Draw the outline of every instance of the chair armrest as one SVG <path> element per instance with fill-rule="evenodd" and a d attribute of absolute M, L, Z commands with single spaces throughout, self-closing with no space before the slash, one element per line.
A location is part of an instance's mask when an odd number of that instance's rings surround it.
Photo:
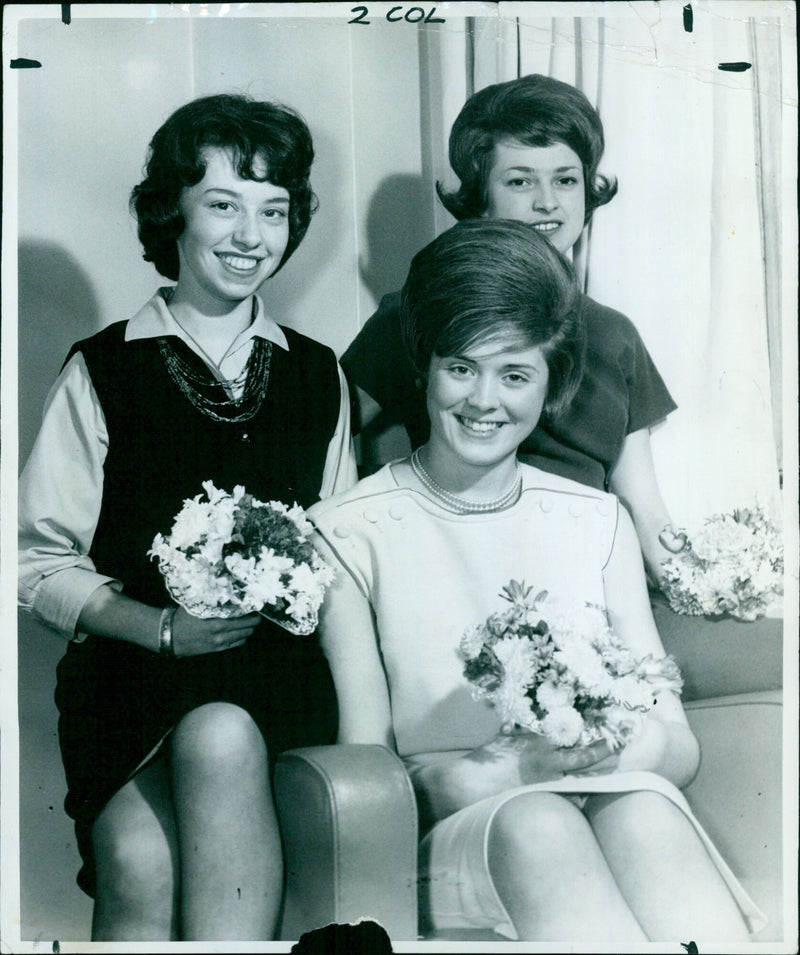
<path fill-rule="evenodd" d="M 417 939 L 417 810 L 413 789 L 401 759 L 383 746 L 352 744 L 295 749 L 279 755 L 273 784 L 284 848 L 285 888 L 280 938 L 297 939 L 303 932 L 334 922 L 353 922 L 364 916 L 376 920 L 386 929 L 392 939 Z"/>

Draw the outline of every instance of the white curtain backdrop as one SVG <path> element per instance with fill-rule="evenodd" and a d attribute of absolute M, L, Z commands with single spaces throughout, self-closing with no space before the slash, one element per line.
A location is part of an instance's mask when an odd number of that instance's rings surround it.
<path fill-rule="evenodd" d="M 460 28 L 449 27 L 425 44 L 433 101 L 442 92 L 439 124 L 431 132 L 434 176 L 453 184 L 445 164 L 447 132 L 466 95 L 491 83 L 538 71 L 578 86 L 600 111 L 607 139 L 601 171 L 618 177 L 620 189 L 612 203 L 596 212 L 589 237 L 577 251 L 576 266 L 590 296 L 627 314 L 637 326 L 680 409 L 652 432 L 656 467 L 668 507 L 677 522 L 690 527 L 714 512 L 760 503 L 778 517 L 782 319 L 795 316 L 796 302 L 781 270 L 781 205 L 787 169 L 781 169 L 781 147 L 796 126 L 796 104 L 781 87 L 781 57 L 794 55 L 785 17 L 771 16 L 777 4 L 763 3 L 764 17 L 737 16 L 736 3 L 694 4 L 691 33 L 684 27 L 683 3 L 563 4 L 564 16 L 541 16 L 542 4 L 499 4 L 497 17 L 475 17 Z M 719 63 L 748 62 L 752 67 L 738 73 L 718 69 Z M 436 226 L 445 227 L 451 220 L 441 211 Z M 753 14 L 750 4 L 738 8 Z"/>
<path fill-rule="evenodd" d="M 789 308 L 796 294 L 796 283 L 784 284 L 791 275 L 785 275 L 781 262 L 785 231 L 782 227 L 783 185 L 786 172 L 793 176 L 793 163 L 784 163 L 782 154 L 784 131 L 796 129 L 796 113 L 784 99 L 784 85 L 782 45 L 788 39 L 778 19 L 763 17 L 749 21 L 751 57 L 753 64 L 755 144 L 762 247 L 765 284 L 765 299 L 776 444 L 780 461 L 783 456 L 783 420 L 781 399 L 783 388 L 782 298 L 786 287 L 791 297 L 785 302 Z M 796 255 L 796 243 L 791 243 L 789 255 Z"/>

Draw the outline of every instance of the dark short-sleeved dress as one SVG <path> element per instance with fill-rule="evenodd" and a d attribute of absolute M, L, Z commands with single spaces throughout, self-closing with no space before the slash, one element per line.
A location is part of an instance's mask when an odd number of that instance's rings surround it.
<path fill-rule="evenodd" d="M 619 455 L 626 436 L 666 417 L 676 406 L 634 325 L 627 317 L 582 295 L 580 300 L 586 331 L 586 365 L 583 379 L 572 405 L 557 423 L 541 422 L 520 447 L 519 456 L 525 463 L 599 489 L 607 489 L 608 476 Z M 404 424 L 414 448 L 428 440 L 429 424 L 423 391 L 415 384 L 415 374 L 405 351 L 401 337 L 399 292 L 384 296 L 378 308 L 340 360 L 351 386 L 358 386 L 372 396 L 392 420 Z"/>

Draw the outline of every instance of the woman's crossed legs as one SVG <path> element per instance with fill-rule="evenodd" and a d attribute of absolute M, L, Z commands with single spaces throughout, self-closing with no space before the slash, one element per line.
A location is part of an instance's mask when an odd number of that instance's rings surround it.
<path fill-rule="evenodd" d="M 258 727 L 246 711 L 229 703 L 210 703 L 193 710 L 178 723 L 169 738 L 167 751 L 119 790 L 100 813 L 92 830 L 98 882 L 93 921 L 93 940 L 263 940 L 273 938 L 282 889 L 282 859 L 280 839 L 270 788 L 267 749 Z"/>

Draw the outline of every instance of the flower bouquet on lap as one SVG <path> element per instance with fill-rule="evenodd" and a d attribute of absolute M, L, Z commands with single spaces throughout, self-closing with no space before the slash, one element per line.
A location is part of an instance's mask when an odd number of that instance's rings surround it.
<path fill-rule="evenodd" d="M 216 488 L 211 481 L 203 483 L 206 500 L 200 495 L 185 501 L 168 536 L 157 534 L 148 555 L 156 559 L 170 595 L 190 613 L 199 617 L 231 617 L 256 611 L 293 633 L 307 635 L 315 630 L 325 589 L 333 579 L 333 569 L 323 560 L 310 541 L 313 528 L 300 505 L 288 506 L 280 501 L 260 502 L 238 485 L 231 493 Z"/>
<path fill-rule="evenodd" d="M 662 588 L 673 610 L 682 614 L 716 616 L 726 613 L 745 621 L 752 621 L 765 614 L 776 597 L 783 593 L 783 546 L 780 532 L 760 508 L 735 510 L 730 514 L 714 514 L 687 542 L 683 550 L 662 563 Z"/>
<path fill-rule="evenodd" d="M 672 658 L 635 657 L 610 630 L 605 610 L 595 605 L 567 603 L 543 590 L 532 597 L 533 589 L 512 580 L 500 594 L 511 605 L 465 633 L 459 645 L 466 677 L 472 685 L 474 698 L 487 700 L 497 712 L 507 732 L 517 726 L 542 735 L 557 746 L 587 745 L 604 739 L 612 750 L 624 745 L 638 730 L 643 716 L 652 706 L 657 693 L 667 690 L 680 691 L 683 682 Z"/>

